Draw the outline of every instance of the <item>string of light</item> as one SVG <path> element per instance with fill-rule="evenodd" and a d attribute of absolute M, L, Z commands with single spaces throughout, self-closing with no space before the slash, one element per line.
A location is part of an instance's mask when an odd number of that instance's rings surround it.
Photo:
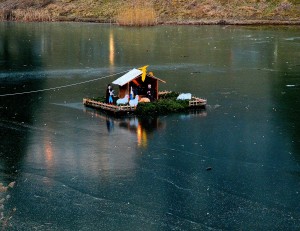
<path fill-rule="evenodd" d="M 21 92 L 12 93 L 4 94 L 0 95 L 0 97 L 12 96 L 19 95 L 30 94 L 34 93 L 43 92 L 47 91 L 56 90 L 60 89 L 74 86 L 88 83 L 96 81 L 107 78 L 117 75 L 122 74 L 126 72 L 128 72 L 128 70 L 121 72 L 105 76 L 104 76 L 97 78 L 85 81 L 75 83 L 66 85 L 49 88 L 36 90 Z"/>

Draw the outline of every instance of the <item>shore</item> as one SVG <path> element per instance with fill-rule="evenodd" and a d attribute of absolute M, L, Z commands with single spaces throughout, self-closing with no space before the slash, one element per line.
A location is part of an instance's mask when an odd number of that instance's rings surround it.
<path fill-rule="evenodd" d="M 5 0 L 0 2 L 0 21 L 35 22 L 41 22 L 45 21 L 54 22 L 81 22 L 104 23 L 110 23 L 135 26 L 170 24 L 175 25 L 300 25 L 300 1 L 277 0 L 271 1 L 260 0 L 256 1 L 250 0 L 241 1 L 207 0 L 182 1 L 178 0 L 174 1 L 153 0 L 147 1 L 137 0 L 123 1 L 119 0 L 113 1 L 99 1 L 93 0 L 89 1 L 77 0 L 68 1 L 62 0 L 23 0 L 19 1 L 15 0 Z M 145 19 L 146 16 L 149 21 L 140 23 L 139 20 Z"/>
<path fill-rule="evenodd" d="M 264 25 L 300 25 L 300 20 L 273 20 L 251 19 L 248 20 L 244 19 L 203 19 L 201 20 L 173 20 L 159 21 L 154 25 L 241 25 L 239 26 L 255 25 L 259 26 Z M 61 17 L 51 20 L 29 20 L 31 21 L 25 20 L 3 20 L 1 21 L 12 22 L 78 22 L 93 23 L 114 24 L 118 25 L 119 23 L 114 20 L 101 19 L 97 18 L 86 18 L 66 17 Z"/>
<path fill-rule="evenodd" d="M 181 25 L 300 25 L 300 20 L 291 21 L 283 20 L 246 20 L 226 19 L 216 19 L 214 20 L 210 20 L 182 21 L 171 21 L 162 23 L 162 24 Z"/>

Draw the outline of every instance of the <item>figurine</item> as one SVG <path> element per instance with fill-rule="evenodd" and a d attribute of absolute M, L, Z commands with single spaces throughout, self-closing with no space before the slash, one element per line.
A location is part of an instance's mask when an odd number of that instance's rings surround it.
<path fill-rule="evenodd" d="M 123 104 L 127 104 L 128 103 L 128 99 L 129 97 L 127 93 L 124 98 L 119 98 L 116 102 L 117 105 Z"/>
<path fill-rule="evenodd" d="M 112 104 L 113 104 L 114 90 L 111 88 L 109 91 L 109 102 L 107 103 Z"/>
<path fill-rule="evenodd" d="M 151 87 L 151 84 L 148 84 L 148 87 L 146 95 L 147 95 L 147 99 L 148 97 L 151 102 L 152 102 L 154 98 L 153 93 L 153 91 Z"/>
<path fill-rule="evenodd" d="M 108 105 L 109 102 L 109 100 L 110 94 L 111 86 L 109 83 L 107 86 L 106 93 L 105 101 Z"/>
<path fill-rule="evenodd" d="M 130 106 L 137 106 L 138 104 L 139 96 L 137 95 L 136 94 L 135 99 L 130 100 L 129 103 Z"/>

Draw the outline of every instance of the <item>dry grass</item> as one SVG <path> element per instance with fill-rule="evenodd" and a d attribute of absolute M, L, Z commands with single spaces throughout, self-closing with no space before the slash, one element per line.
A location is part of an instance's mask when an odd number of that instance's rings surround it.
<path fill-rule="evenodd" d="M 10 20 L 11 18 L 11 11 L 4 9 L 0 9 L 0 21 Z"/>
<path fill-rule="evenodd" d="M 45 8 L 54 1 L 50 0 L 10 0 L 8 1 L 0 1 L 0 20 L 2 21 L 6 20 L 27 21 L 49 21 L 53 20 L 53 18 L 49 11 Z"/>
<path fill-rule="evenodd" d="M 288 19 L 288 15 L 289 16 L 293 17 L 300 14 L 293 11 L 296 7 L 291 1 L 285 0 L 274 1 L 260 0 L 206 0 L 202 1 L 198 1 L 195 5 L 195 7 L 186 15 L 195 19 L 234 19 L 280 19 L 278 18 L 284 19 L 284 18 Z"/>
<path fill-rule="evenodd" d="M 136 6 L 128 6 L 123 8 L 119 13 L 116 18 L 116 20 L 119 25 L 130 26 L 147 26 L 156 25 L 157 23 L 157 15 L 154 8 L 150 6 L 146 6 L 138 5 Z"/>
<path fill-rule="evenodd" d="M 52 16 L 47 10 L 41 9 L 34 9 L 28 8 L 30 9 L 20 9 L 14 10 L 12 11 L 13 19 L 13 20 L 20 21 L 24 21 L 28 22 L 37 21 L 41 22 L 44 21 L 53 21 Z"/>
<path fill-rule="evenodd" d="M 180 22 L 198 20 L 291 20 L 300 20 L 300 0 L 147 0 L 116 0 L 112 1 L 106 0 L 101 1 L 97 0 L 0 0 L 0 20 L 37 21 L 62 20 L 75 19 L 92 19 L 110 22 L 117 22 L 121 25 L 136 26 L 141 26 L 154 25 L 160 22 Z"/>
<path fill-rule="evenodd" d="M 53 0 L 0 0 L 0 8 L 11 9 L 20 9 L 33 8 L 38 9 L 36 8 L 41 8 L 45 7 L 53 2 Z"/>

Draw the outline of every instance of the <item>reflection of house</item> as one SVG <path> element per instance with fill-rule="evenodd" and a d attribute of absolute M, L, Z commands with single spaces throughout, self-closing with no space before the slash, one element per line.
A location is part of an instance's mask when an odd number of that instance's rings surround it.
<path fill-rule="evenodd" d="M 158 117 L 136 118 L 138 117 L 111 117 L 104 113 L 93 110 L 86 109 L 85 112 L 92 115 L 94 117 L 99 118 L 104 121 L 106 121 L 107 131 L 110 133 L 115 131 L 115 129 L 121 128 L 126 130 L 130 132 L 132 134 L 136 134 L 137 140 L 137 145 L 140 147 L 145 147 L 149 144 L 148 143 L 149 136 L 153 135 L 153 133 L 157 130 L 161 130 L 165 129 L 166 125 L 165 121 L 161 121 Z"/>
<path fill-rule="evenodd" d="M 142 147 L 146 147 L 148 143 L 148 136 L 150 135 L 156 130 L 165 128 L 165 124 L 156 117 L 148 118 L 138 118 L 134 117 L 127 119 L 123 120 L 119 123 L 119 127 L 124 128 L 133 133 L 136 133 L 137 137 L 137 142 L 138 146 Z"/>
<path fill-rule="evenodd" d="M 119 78 L 112 82 L 114 84 L 119 85 L 119 98 L 123 98 L 127 93 L 129 96 L 130 92 L 131 88 L 132 88 L 134 95 L 145 96 L 147 92 L 148 85 L 150 84 L 152 90 L 154 94 L 154 98 L 158 100 L 158 81 L 165 83 L 166 82 L 162 80 L 158 78 L 157 78 L 149 73 L 146 76 L 145 80 L 143 82 L 142 79 L 142 71 L 138 69 L 133 69 L 127 73 Z"/>

